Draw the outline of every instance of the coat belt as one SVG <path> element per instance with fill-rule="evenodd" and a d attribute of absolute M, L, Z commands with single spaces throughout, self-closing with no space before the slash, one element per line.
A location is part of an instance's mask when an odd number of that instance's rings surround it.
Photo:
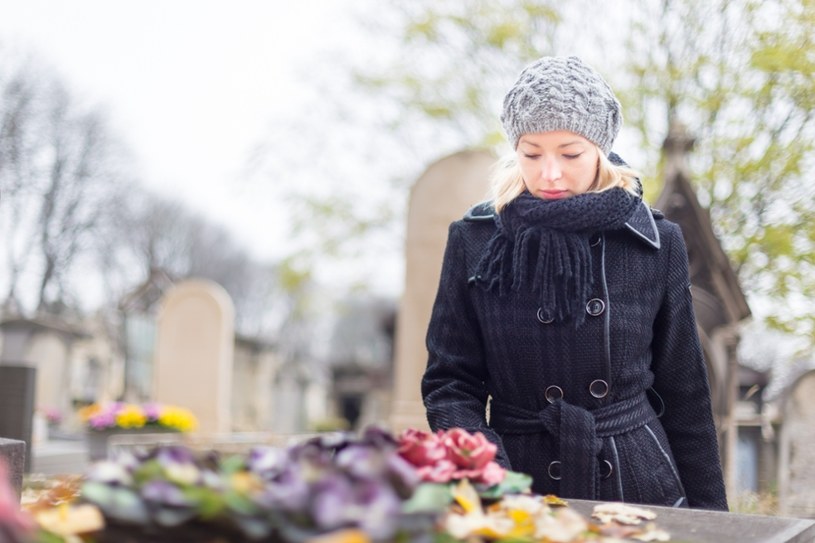
<path fill-rule="evenodd" d="M 546 432 L 559 441 L 561 464 L 561 492 L 563 496 L 578 499 L 596 499 L 597 457 L 602 448 L 602 438 L 620 435 L 641 427 L 658 418 L 644 393 L 590 411 L 559 399 L 540 411 L 530 410 L 493 399 L 490 404 L 490 426 L 502 434 L 528 434 Z"/>

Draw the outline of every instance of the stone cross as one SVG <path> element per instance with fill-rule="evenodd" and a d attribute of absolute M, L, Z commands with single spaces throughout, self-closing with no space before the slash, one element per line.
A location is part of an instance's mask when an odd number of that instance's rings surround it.
<path fill-rule="evenodd" d="M 154 371 L 154 398 L 157 402 L 181 406 L 191 410 L 198 419 L 198 430 L 203 433 L 225 433 L 231 430 L 230 408 L 234 345 L 234 308 L 230 297 L 222 287 L 209 280 L 194 279 L 175 284 L 162 299 L 157 320 L 157 340 Z"/>
<path fill-rule="evenodd" d="M 427 327 L 439 281 L 442 259 L 450 223 L 461 218 L 470 207 L 488 198 L 489 171 L 496 159 L 491 153 L 481 150 L 459 152 L 441 159 L 428 167 L 415 183 L 411 192 L 409 204 L 405 247 L 406 255 L 405 287 L 400 306 L 396 334 L 394 399 L 391 416 L 391 425 L 396 432 L 409 427 L 427 428 L 426 417 L 420 391 L 420 382 L 428 360 L 425 339 Z"/>

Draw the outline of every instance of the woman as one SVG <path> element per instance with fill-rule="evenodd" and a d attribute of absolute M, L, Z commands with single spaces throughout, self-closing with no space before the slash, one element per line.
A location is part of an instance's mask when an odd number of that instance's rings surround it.
<path fill-rule="evenodd" d="M 576 498 L 727 510 L 705 365 L 696 329 L 691 297 L 686 248 L 679 228 L 642 202 L 638 178 L 610 150 L 622 124 L 620 105 L 606 81 L 579 59 L 545 57 L 527 67 L 504 100 L 502 122 L 516 153 L 497 171 L 492 202 L 477 206 L 450 227 L 439 287 L 427 335 L 429 358 L 421 389 L 432 430 L 456 427 L 482 432 L 497 445 L 502 466 L 532 475 L 534 492 Z"/>

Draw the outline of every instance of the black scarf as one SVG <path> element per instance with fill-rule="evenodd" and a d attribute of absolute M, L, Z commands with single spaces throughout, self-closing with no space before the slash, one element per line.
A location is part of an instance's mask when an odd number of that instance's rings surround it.
<path fill-rule="evenodd" d="M 642 200 L 620 187 L 605 191 L 586 193 L 563 199 L 547 201 L 524 192 L 509 204 L 495 217 L 497 228 L 476 268 L 476 275 L 488 291 L 496 287 L 501 296 L 510 288 L 514 291 L 526 290 L 539 295 L 542 316 L 564 322 L 574 316 L 575 326 L 579 325 L 586 317 L 583 308 L 592 292 L 592 264 L 589 234 L 622 228 Z"/>

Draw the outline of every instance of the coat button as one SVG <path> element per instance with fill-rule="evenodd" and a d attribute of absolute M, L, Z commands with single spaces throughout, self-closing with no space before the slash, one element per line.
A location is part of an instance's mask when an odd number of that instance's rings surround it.
<path fill-rule="evenodd" d="M 593 298 L 587 303 L 586 308 L 587 313 L 592 316 L 598 316 L 602 314 L 605 309 L 605 305 L 604 301 L 598 298 Z"/>
<path fill-rule="evenodd" d="M 561 480 L 561 461 L 554 461 L 549 464 L 548 469 L 548 474 L 551 479 L 556 480 Z"/>
<path fill-rule="evenodd" d="M 589 392 L 593 397 L 598 399 L 606 397 L 609 391 L 609 386 L 607 382 L 601 379 L 598 379 L 591 382 L 589 388 Z"/>
<path fill-rule="evenodd" d="M 548 402 L 553 404 L 557 400 L 563 398 L 563 390 L 559 386 L 553 385 L 549 385 L 545 390 L 545 397 Z"/>
<path fill-rule="evenodd" d="M 547 315 L 545 315 L 542 308 L 539 308 L 537 312 L 537 319 L 543 324 L 549 324 L 553 322 L 554 321 L 554 317 L 550 317 Z"/>
<path fill-rule="evenodd" d="M 602 239 L 601 235 L 599 233 L 591 236 L 589 240 L 591 248 L 592 247 L 596 246 L 600 243 Z"/>
<path fill-rule="evenodd" d="M 600 475 L 602 479 L 606 479 L 612 475 L 613 469 L 612 464 L 607 460 L 603 460 L 600 464 Z"/>

